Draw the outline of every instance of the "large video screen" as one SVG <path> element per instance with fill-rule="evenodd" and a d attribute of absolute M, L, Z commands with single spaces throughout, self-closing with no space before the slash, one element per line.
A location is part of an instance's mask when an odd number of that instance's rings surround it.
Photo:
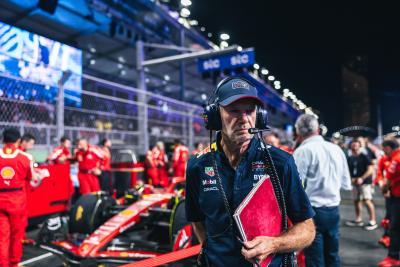
<path fill-rule="evenodd" d="M 64 85 L 65 95 L 65 104 L 78 107 L 81 105 L 82 83 L 81 77 L 82 71 L 82 51 L 78 49 L 27 31 L 0 22 L 0 72 L 10 77 L 22 78 L 22 80 L 43 84 L 52 87 L 56 87 L 64 71 L 70 71 L 71 75 Z"/>

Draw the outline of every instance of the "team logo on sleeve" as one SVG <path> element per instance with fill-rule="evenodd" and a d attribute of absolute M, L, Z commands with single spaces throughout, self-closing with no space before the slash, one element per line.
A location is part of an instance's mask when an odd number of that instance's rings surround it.
<path fill-rule="evenodd" d="M 206 174 L 211 177 L 215 176 L 215 173 L 213 167 L 205 167 L 205 174 Z"/>
<path fill-rule="evenodd" d="M 3 179 L 3 180 L 6 185 L 10 185 L 10 180 L 14 178 L 15 173 L 14 169 L 12 167 L 6 166 L 1 169 L 0 174 Z"/>

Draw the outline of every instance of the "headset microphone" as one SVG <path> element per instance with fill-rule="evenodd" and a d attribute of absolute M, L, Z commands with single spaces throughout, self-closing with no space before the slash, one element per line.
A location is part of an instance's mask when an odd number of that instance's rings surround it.
<path fill-rule="evenodd" d="M 270 130 L 269 126 L 268 128 L 262 129 L 254 128 L 250 128 L 248 129 L 248 133 L 253 134 L 257 134 L 264 131 L 270 131 Z"/>

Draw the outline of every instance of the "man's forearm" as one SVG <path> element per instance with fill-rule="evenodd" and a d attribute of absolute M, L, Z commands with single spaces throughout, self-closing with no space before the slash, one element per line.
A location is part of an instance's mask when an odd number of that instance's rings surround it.
<path fill-rule="evenodd" d="M 300 250 L 304 248 L 309 246 L 313 241 L 315 237 L 315 228 L 314 223 L 312 219 L 307 220 L 296 224 L 292 227 L 285 233 L 275 239 L 276 252 L 290 252 Z"/>
<path fill-rule="evenodd" d="M 198 240 L 202 245 L 205 239 L 205 231 L 204 227 L 203 222 L 194 222 L 192 223 L 193 229 Z"/>

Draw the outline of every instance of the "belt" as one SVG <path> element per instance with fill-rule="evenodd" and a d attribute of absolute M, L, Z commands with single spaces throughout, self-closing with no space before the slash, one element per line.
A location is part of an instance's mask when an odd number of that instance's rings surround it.
<path fill-rule="evenodd" d="M 24 188 L 20 187 L 18 188 L 0 188 L 0 192 L 9 192 L 20 191 Z"/>

